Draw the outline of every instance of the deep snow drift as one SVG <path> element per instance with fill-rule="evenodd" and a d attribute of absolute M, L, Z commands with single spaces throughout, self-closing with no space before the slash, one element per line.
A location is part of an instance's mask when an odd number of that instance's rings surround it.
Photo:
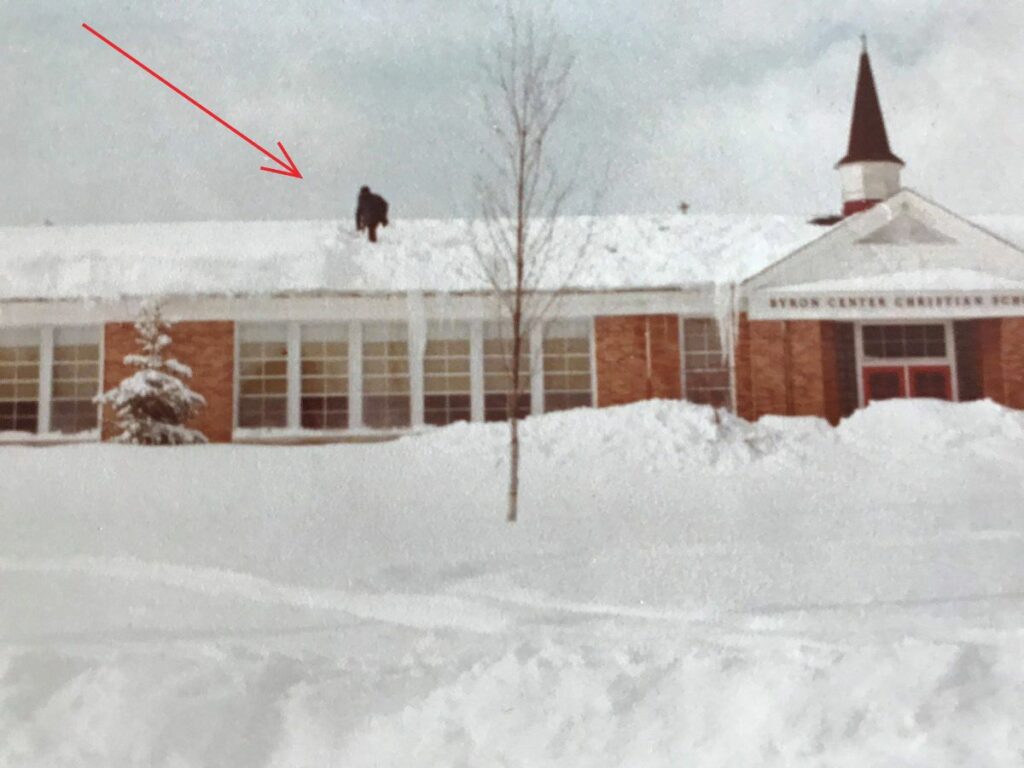
<path fill-rule="evenodd" d="M 0 766 L 428 766 L 661 765 L 1012 766 L 1024 762 L 1024 514 L 1024 415 L 992 405 L 909 401 L 876 404 L 833 429 L 810 419 L 765 419 L 754 425 L 686 403 L 668 402 L 551 415 L 526 421 L 522 521 L 513 528 L 503 523 L 504 427 L 463 424 L 386 444 L 288 448 L 228 446 L 146 449 L 106 445 L 0 449 Z"/>

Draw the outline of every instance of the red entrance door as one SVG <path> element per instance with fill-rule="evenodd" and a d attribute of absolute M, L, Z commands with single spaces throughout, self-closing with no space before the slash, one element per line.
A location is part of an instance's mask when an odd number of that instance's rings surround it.
<path fill-rule="evenodd" d="M 951 373 L 949 366 L 910 366 L 908 370 L 911 397 L 934 398 L 948 400 L 952 400 Z"/>
<path fill-rule="evenodd" d="M 932 398 L 952 400 L 951 371 L 949 366 L 871 366 L 863 368 L 863 377 L 865 404 L 873 400 L 880 400 L 904 397 Z"/>
<path fill-rule="evenodd" d="M 903 366 L 865 367 L 863 371 L 864 394 L 865 404 L 874 400 L 881 400 L 904 397 L 906 396 L 905 372 Z"/>

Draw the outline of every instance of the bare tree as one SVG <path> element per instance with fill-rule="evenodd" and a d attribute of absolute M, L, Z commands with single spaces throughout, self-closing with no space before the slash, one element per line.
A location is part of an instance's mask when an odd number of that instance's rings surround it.
<path fill-rule="evenodd" d="M 481 209 L 481 221 L 469 224 L 472 249 L 495 297 L 502 344 L 504 369 L 508 377 L 507 414 L 510 429 L 507 521 L 518 519 L 520 452 L 519 427 L 521 398 L 530 391 L 524 381 L 524 360 L 541 351 L 528 349 L 532 330 L 545 318 L 576 272 L 587 251 L 593 229 L 593 218 L 576 227 L 571 240 L 561 233 L 563 208 L 575 185 L 562 180 L 550 158 L 550 136 L 569 99 L 575 57 L 549 18 L 538 19 L 532 14 L 507 7 L 504 34 L 491 51 L 486 70 L 485 121 L 496 146 L 487 154 L 488 172 L 477 176 L 475 187 Z"/>

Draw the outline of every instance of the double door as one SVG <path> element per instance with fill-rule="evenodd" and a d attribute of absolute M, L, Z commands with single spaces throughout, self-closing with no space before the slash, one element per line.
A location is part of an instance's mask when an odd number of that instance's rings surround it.
<path fill-rule="evenodd" d="M 865 405 L 870 401 L 906 397 L 934 398 L 952 401 L 952 374 L 951 367 L 947 365 L 867 365 L 862 368 Z"/>

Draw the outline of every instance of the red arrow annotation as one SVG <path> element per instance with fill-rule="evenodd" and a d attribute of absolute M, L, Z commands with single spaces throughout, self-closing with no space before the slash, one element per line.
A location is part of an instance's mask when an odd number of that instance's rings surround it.
<path fill-rule="evenodd" d="M 260 170 L 272 173 L 302 179 L 302 175 L 281 142 L 277 144 L 285 159 L 281 159 L 234 127 L 226 121 L 120 47 L 88 25 L 83 23 L 83 28 L 131 61 L 180 96 L 278 164 L 281 168 L 261 166 Z"/>

